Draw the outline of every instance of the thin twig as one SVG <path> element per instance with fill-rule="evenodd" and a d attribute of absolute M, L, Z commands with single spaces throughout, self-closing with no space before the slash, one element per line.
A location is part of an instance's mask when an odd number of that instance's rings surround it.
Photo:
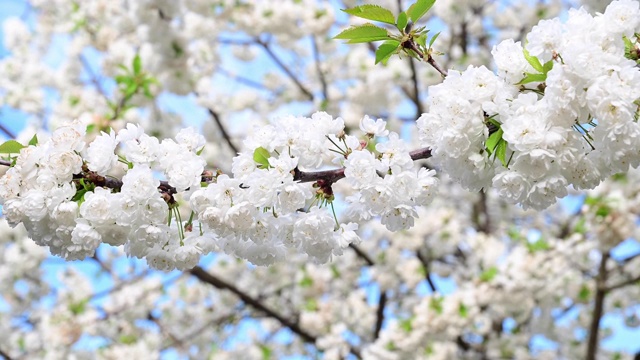
<path fill-rule="evenodd" d="M 214 120 L 220 131 L 224 139 L 227 144 L 235 154 L 238 154 L 238 149 L 231 139 L 230 135 L 228 133 L 225 128 L 224 124 L 222 124 L 219 114 L 211 108 L 207 108 L 208 112 Z"/>
<path fill-rule="evenodd" d="M 413 92 L 411 98 L 411 99 L 416 107 L 416 113 L 415 118 L 418 119 L 422 115 L 424 111 L 420 98 L 419 85 L 416 67 L 414 61 L 414 59 L 410 57 L 409 62 L 412 75 Z"/>
<path fill-rule="evenodd" d="M 312 42 L 313 54 L 315 65 L 319 80 L 320 80 L 323 98 L 326 101 L 328 101 L 328 87 L 327 82 L 321 67 L 320 56 L 319 50 L 316 37 L 313 34 L 311 37 Z"/>
<path fill-rule="evenodd" d="M 288 66 L 274 53 L 269 44 L 258 39 L 256 42 L 258 44 L 263 48 L 272 59 L 287 75 L 296 85 L 299 89 L 309 100 L 313 100 L 314 96 L 301 82 Z"/>
<path fill-rule="evenodd" d="M 1 357 L 5 360 L 12 360 L 13 358 L 6 353 L 6 352 L 1 349 L 0 350 L 0 357 Z"/>
<path fill-rule="evenodd" d="M 15 134 L 4 125 L 5 124 L 0 123 L 0 131 L 2 131 L 7 137 L 11 139 L 15 139 L 16 138 Z"/>
<path fill-rule="evenodd" d="M 420 58 L 428 63 L 445 78 L 448 74 L 448 71 L 440 66 L 435 60 L 431 54 L 424 54 L 417 46 L 415 42 L 412 40 L 405 43 L 404 44 L 405 47 L 410 49 L 416 53 Z"/>

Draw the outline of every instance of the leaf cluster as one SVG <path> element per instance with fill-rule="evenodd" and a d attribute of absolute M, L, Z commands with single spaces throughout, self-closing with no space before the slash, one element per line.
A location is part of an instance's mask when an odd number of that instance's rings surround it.
<path fill-rule="evenodd" d="M 395 16 L 390 10 L 377 5 L 367 4 L 348 9 L 343 9 L 344 12 L 354 16 L 395 26 L 400 34 L 394 34 L 385 28 L 369 23 L 351 27 L 336 35 L 333 39 L 344 39 L 349 44 L 384 41 L 377 49 L 375 63 L 386 63 L 393 54 L 403 53 L 412 57 L 422 59 L 431 52 L 431 48 L 439 34 L 434 35 L 427 44 L 429 30 L 425 27 L 413 28 L 413 24 L 419 21 L 431 8 L 436 0 L 419 0 L 404 11 Z"/>

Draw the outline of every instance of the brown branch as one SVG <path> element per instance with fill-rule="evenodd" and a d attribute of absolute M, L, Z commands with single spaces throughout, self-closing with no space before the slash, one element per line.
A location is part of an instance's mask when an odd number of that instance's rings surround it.
<path fill-rule="evenodd" d="M 363 259 L 368 266 L 372 266 L 375 264 L 374 263 L 370 256 L 367 254 L 355 244 L 349 244 L 349 248 L 350 248 L 362 259 Z"/>
<path fill-rule="evenodd" d="M 258 39 L 256 43 L 263 47 L 267 53 L 272 59 L 287 75 L 295 84 L 304 95 L 311 101 L 314 99 L 314 94 L 306 88 L 292 71 L 273 51 L 269 45 L 269 44 Z"/>
<path fill-rule="evenodd" d="M 300 327 L 300 323 L 287 318 L 264 304 L 259 300 L 252 297 L 232 284 L 225 281 L 217 277 L 198 266 L 197 266 L 188 272 L 201 281 L 222 290 L 228 290 L 239 298 L 246 304 L 264 313 L 268 316 L 276 320 L 282 325 L 286 327 L 299 336 L 306 342 L 315 345 L 317 338 Z M 362 358 L 359 350 L 354 348 L 350 348 L 351 353 L 358 358 Z"/>
<path fill-rule="evenodd" d="M 610 254 L 606 252 L 602 254 L 602 258 L 600 262 L 599 271 L 595 280 L 596 282 L 596 290 L 593 313 L 590 326 L 585 360 L 595 360 L 599 345 L 598 336 L 600 324 L 600 321 L 603 315 L 604 303 L 606 293 L 605 282 L 606 284 L 607 274 L 606 264 Z"/>
<path fill-rule="evenodd" d="M 421 59 L 429 64 L 444 77 L 448 76 L 448 71 L 440 66 L 433 57 L 430 53 L 425 55 L 417 46 L 413 40 L 410 40 L 403 43 L 403 47 L 410 49 L 416 53 Z"/>
<path fill-rule="evenodd" d="M 224 124 L 222 124 L 219 114 L 215 111 L 210 108 L 206 108 L 208 112 L 214 120 L 220 131 L 224 139 L 227 144 L 235 154 L 239 153 L 238 149 L 231 139 L 230 136 L 226 130 Z"/>
<path fill-rule="evenodd" d="M 416 67 L 414 61 L 410 56 L 409 61 L 411 72 L 413 88 L 413 92 L 411 96 L 411 99 L 416 107 L 416 113 L 415 118 L 417 119 L 421 116 L 424 111 L 423 107 L 420 100 L 419 84 L 418 79 Z"/>
<path fill-rule="evenodd" d="M 302 172 L 297 167 L 294 171 L 294 181 L 305 182 L 314 182 L 319 180 L 323 180 L 328 183 L 331 184 L 345 177 L 344 168 L 314 172 Z M 431 157 L 431 150 L 428 148 L 422 148 L 410 152 L 411 159 L 415 161 L 417 160 L 426 159 Z"/>
<path fill-rule="evenodd" d="M 425 278 L 432 292 L 433 293 L 439 292 L 438 291 L 438 290 L 434 283 L 430 273 L 430 264 L 426 257 L 422 255 L 423 254 L 418 251 L 416 253 L 417 257 L 421 263 L 425 272 Z"/>
<path fill-rule="evenodd" d="M 381 331 L 384 320 L 384 312 L 387 301 L 387 293 L 381 289 L 376 314 L 376 321 L 374 333 L 374 340 L 378 339 L 380 331 Z"/>
<path fill-rule="evenodd" d="M 5 360 L 12 360 L 13 358 L 6 353 L 6 352 L 1 349 L 0 350 L 0 357 L 1 357 Z"/>
<path fill-rule="evenodd" d="M 4 125 L 5 124 L 0 123 L 0 131 L 2 131 L 7 137 L 11 139 L 15 139 L 16 138 L 15 134 Z"/>
<path fill-rule="evenodd" d="M 640 281 L 640 275 L 637 276 L 621 282 L 604 288 L 604 292 L 607 292 L 621 288 L 626 286 L 631 285 Z"/>
<path fill-rule="evenodd" d="M 313 34 L 311 37 L 312 42 L 313 54 L 316 70 L 321 84 L 322 94 L 325 102 L 329 100 L 328 95 L 328 87 L 326 79 L 323 72 L 321 68 L 320 55 L 316 38 Z"/>

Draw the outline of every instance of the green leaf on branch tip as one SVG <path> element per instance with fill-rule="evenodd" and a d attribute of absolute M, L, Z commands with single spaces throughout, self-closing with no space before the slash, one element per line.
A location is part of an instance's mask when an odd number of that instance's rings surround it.
<path fill-rule="evenodd" d="M 390 39 L 389 35 L 385 29 L 378 27 L 370 23 L 366 23 L 366 24 L 358 26 L 353 26 L 343 31 L 339 34 L 334 37 L 334 39 L 341 39 L 348 40 L 347 43 L 349 44 L 378 41 Z"/>
<path fill-rule="evenodd" d="M 137 75 L 141 73 L 142 69 L 141 59 L 139 55 L 136 55 L 133 60 L 132 64 L 133 72 L 136 76 Z"/>
<path fill-rule="evenodd" d="M 19 153 L 21 149 L 25 147 L 25 146 L 15 140 L 9 140 L 4 143 L 0 145 L 0 153 L 6 154 L 10 154 L 14 153 L 15 154 Z"/>
<path fill-rule="evenodd" d="M 34 135 L 30 140 L 28 143 L 28 145 L 32 145 L 35 146 L 39 143 L 38 142 L 37 134 L 34 134 Z"/>
<path fill-rule="evenodd" d="M 442 32 L 439 32 L 435 34 L 431 39 L 429 43 L 429 46 L 427 47 L 431 48 L 435 41 L 441 33 Z"/>
<path fill-rule="evenodd" d="M 342 11 L 351 15 L 362 18 L 370 20 L 377 21 L 393 25 L 395 24 L 395 20 L 392 12 L 387 9 L 377 5 L 365 4 L 367 5 L 363 5 L 348 9 L 343 9 Z"/>
<path fill-rule="evenodd" d="M 428 37 L 426 33 L 425 33 L 423 34 L 422 34 L 416 38 L 415 37 L 415 41 L 423 48 L 426 48 L 427 46 L 426 41 Z"/>
<path fill-rule="evenodd" d="M 526 48 L 523 48 L 523 52 L 524 56 L 527 61 L 533 68 L 541 73 L 545 72 L 544 71 L 544 68 L 539 59 L 535 57 L 530 55 L 530 54 Z"/>
<path fill-rule="evenodd" d="M 534 242 L 528 243 L 526 244 L 527 248 L 530 253 L 534 253 L 536 252 L 550 249 L 550 245 L 543 239 L 540 239 Z"/>
<path fill-rule="evenodd" d="M 408 22 L 408 17 L 406 13 L 404 12 L 400 12 L 398 16 L 396 26 L 400 32 L 404 32 L 404 30 Z"/>
<path fill-rule="evenodd" d="M 400 46 L 400 42 L 396 40 L 388 40 L 381 44 L 378 48 L 375 53 L 375 64 L 381 62 L 386 65 L 387 60 L 393 55 Z"/>
<path fill-rule="evenodd" d="M 410 6 L 406 12 L 409 17 L 414 23 L 424 16 L 434 4 L 436 0 L 419 0 Z"/>
<path fill-rule="evenodd" d="M 498 269 L 495 267 L 490 267 L 482 273 L 480 275 L 480 281 L 484 282 L 488 282 L 492 280 L 498 273 Z"/>
<path fill-rule="evenodd" d="M 515 85 L 522 85 L 534 82 L 542 82 L 546 81 L 546 79 L 547 75 L 542 73 L 540 74 L 536 74 L 526 73 L 526 76 L 518 83 Z"/>
<path fill-rule="evenodd" d="M 259 147 L 254 150 L 253 159 L 259 166 L 257 167 L 265 169 L 269 168 L 269 163 L 268 159 L 269 159 L 271 155 L 270 154 L 267 150 L 262 147 Z"/>
<path fill-rule="evenodd" d="M 468 309 L 465 304 L 461 303 L 459 305 L 459 314 L 462 318 L 466 318 L 468 315 Z"/>

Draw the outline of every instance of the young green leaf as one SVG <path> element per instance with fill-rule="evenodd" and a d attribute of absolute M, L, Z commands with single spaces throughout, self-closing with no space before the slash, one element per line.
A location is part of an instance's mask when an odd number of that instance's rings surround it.
<path fill-rule="evenodd" d="M 396 26 L 397 27 L 399 31 L 404 32 L 404 30 L 408 22 L 408 18 L 406 13 L 404 12 L 400 12 L 400 13 L 398 16 Z"/>
<path fill-rule="evenodd" d="M 388 35 L 387 30 L 376 26 L 370 23 L 366 23 L 366 24 L 358 26 L 353 26 L 343 31 L 339 34 L 334 37 L 334 39 L 343 39 L 347 40 L 349 44 L 357 43 L 378 41 L 382 40 L 386 40 L 390 38 Z"/>
<path fill-rule="evenodd" d="M 133 60 L 132 67 L 133 65 L 133 73 L 136 75 L 140 74 L 142 70 L 142 68 L 141 59 L 139 55 L 136 55 Z"/>
<path fill-rule="evenodd" d="M 427 13 L 430 8 L 435 4 L 435 0 L 418 0 L 416 3 L 412 4 L 406 12 L 410 19 L 415 23 Z"/>
<path fill-rule="evenodd" d="M 495 267 L 490 267 L 482 273 L 480 275 L 480 281 L 484 282 L 488 282 L 492 280 L 498 273 L 498 269 Z"/>
<path fill-rule="evenodd" d="M 343 9 L 342 11 L 354 16 L 370 20 L 377 21 L 389 24 L 395 24 L 395 20 L 392 12 L 387 9 L 377 5 L 373 5 L 367 4 L 348 9 Z"/>
<path fill-rule="evenodd" d="M 14 140 L 9 140 L 4 143 L 0 145 L 0 153 L 10 154 L 13 153 L 19 153 L 21 149 L 25 147 L 25 146 L 18 142 Z"/>
<path fill-rule="evenodd" d="M 531 56 L 526 48 L 523 48 L 523 53 L 525 58 L 530 65 L 536 70 L 541 73 L 545 72 L 544 71 L 544 68 L 539 59 L 533 56 Z"/>
<path fill-rule="evenodd" d="M 423 48 L 427 48 L 426 47 L 427 34 L 425 33 L 422 34 L 416 38 L 415 39 L 418 44 Z"/>
<path fill-rule="evenodd" d="M 265 169 L 269 167 L 269 162 L 268 160 L 270 156 L 270 154 L 266 149 L 262 147 L 259 147 L 254 150 L 253 159 L 259 166 L 261 168 L 265 168 Z"/>
<path fill-rule="evenodd" d="M 501 139 L 502 141 L 503 130 L 500 128 L 489 136 L 485 143 L 485 146 L 487 150 L 491 154 L 493 154 L 500 141 Z"/>
<path fill-rule="evenodd" d="M 525 77 L 518 83 L 515 85 L 522 85 L 533 82 L 544 82 L 546 79 L 546 74 L 533 74 L 527 73 Z"/>
<path fill-rule="evenodd" d="M 500 160 L 501 164 L 505 167 L 507 167 L 507 161 L 506 157 L 507 151 L 507 147 L 508 143 L 503 139 L 501 139 L 495 149 L 495 155 L 498 160 Z"/>
<path fill-rule="evenodd" d="M 439 32 L 437 33 L 433 36 L 429 42 L 429 48 L 431 48 L 433 44 L 440 34 L 442 32 Z"/>
<path fill-rule="evenodd" d="M 546 74 L 553 68 L 553 60 L 550 60 L 544 64 L 543 65 L 543 74 L 547 75 Z"/>
<path fill-rule="evenodd" d="M 30 140 L 28 144 L 28 145 L 32 145 L 35 146 L 39 143 L 38 142 L 37 134 L 34 134 L 34 135 Z"/>
<path fill-rule="evenodd" d="M 396 40 L 388 40 L 381 44 L 378 48 L 375 53 L 376 58 L 375 60 L 375 64 L 381 62 L 385 63 L 398 48 L 400 46 L 400 42 Z"/>

